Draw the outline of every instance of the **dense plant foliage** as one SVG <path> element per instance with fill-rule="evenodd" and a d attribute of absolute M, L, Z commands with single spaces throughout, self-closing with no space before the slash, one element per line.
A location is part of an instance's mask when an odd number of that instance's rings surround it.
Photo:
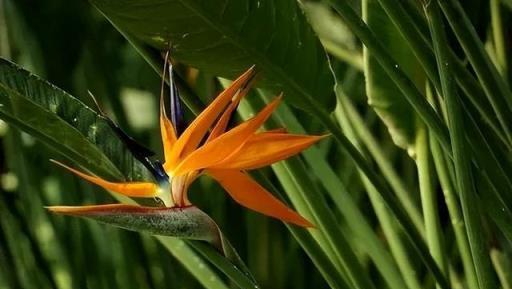
<path fill-rule="evenodd" d="M 313 1 L 273 0 L 218 1 L 180 0 L 118 0 L 62 1 L 0 0 L 0 288 L 355 288 L 425 288 L 512 289 L 512 118 L 512 100 L 510 62 L 512 1 L 408 0 L 335 0 Z M 48 159 L 58 160 L 77 174 L 111 191 L 112 195 L 64 171 Z M 105 207 L 50 207 L 51 211 L 89 218 L 54 215 L 44 207 L 66 204 L 75 206 L 124 203 Z M 161 94 L 170 107 L 170 119 L 162 117 Z M 260 135 L 273 140 L 253 147 L 246 145 Z M 191 141 L 178 138 L 188 123 Z M 247 151 L 260 161 L 234 158 Z M 237 202 L 257 212 L 243 209 L 224 194 L 223 186 Z M 194 183 L 178 177 L 183 173 L 193 174 Z M 254 65 L 255 79 L 251 69 L 237 81 L 230 82 Z M 283 92 L 283 103 L 277 108 L 276 95 Z M 224 141 L 210 144 L 208 133 Z M 182 152 L 199 150 L 194 159 Z M 169 76 L 167 54 L 173 67 L 173 76 Z M 133 230 L 129 231 L 98 223 L 94 220 Z M 177 108 L 178 93 L 183 104 L 183 111 Z M 329 135 L 314 145 L 320 138 L 303 135 Z M 175 116 L 183 112 L 183 123 Z"/>

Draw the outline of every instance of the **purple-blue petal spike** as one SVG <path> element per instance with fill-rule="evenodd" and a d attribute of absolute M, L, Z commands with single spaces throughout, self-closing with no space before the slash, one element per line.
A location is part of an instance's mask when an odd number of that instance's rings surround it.
<path fill-rule="evenodd" d="M 154 162 L 149 158 L 155 155 L 155 153 L 138 142 L 130 136 L 123 130 L 104 112 L 94 96 L 90 91 L 89 94 L 93 100 L 96 105 L 99 112 L 100 118 L 107 122 L 110 127 L 116 134 L 119 138 L 126 146 L 133 156 L 143 164 L 152 174 L 159 183 L 168 182 L 168 177 L 159 161 Z"/>
<path fill-rule="evenodd" d="M 170 117 L 178 138 L 184 130 L 185 126 L 183 118 L 183 111 L 182 107 L 179 93 L 178 89 L 174 80 L 174 73 L 172 64 L 169 63 L 169 76 L 170 98 L 170 107 L 171 113 Z"/>

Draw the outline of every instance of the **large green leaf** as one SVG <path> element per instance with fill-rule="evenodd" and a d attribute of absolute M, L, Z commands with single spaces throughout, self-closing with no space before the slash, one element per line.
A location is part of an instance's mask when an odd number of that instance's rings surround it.
<path fill-rule="evenodd" d="M 12 63 L 7 60 L 0 58 L 0 118 L 35 136 L 66 157 L 96 174 L 114 179 L 143 180 L 151 179 L 149 171 L 138 161 L 134 158 L 126 146 L 118 137 L 106 120 L 71 95 Z"/>
<path fill-rule="evenodd" d="M 412 149 L 411 145 L 414 141 L 416 124 L 414 111 L 395 83 L 393 83 L 385 71 L 378 62 L 371 52 L 366 49 L 364 51 L 364 70 L 366 81 L 366 89 L 368 98 L 368 102 L 386 125 L 395 144 L 403 148 Z M 363 2 L 363 16 L 368 26 L 375 32 L 375 36 L 385 44 L 388 52 L 392 55 L 397 64 L 397 68 L 399 67 L 418 84 L 424 84 L 424 76 L 421 68 L 415 57 L 406 42 L 376 0 L 367 0 Z"/>
<path fill-rule="evenodd" d="M 94 5 L 124 34 L 144 42 L 162 51 L 172 47 L 171 55 L 181 62 L 222 77 L 232 78 L 254 64 L 261 72 L 261 84 L 277 93 L 283 91 L 291 103 L 307 111 L 313 111 L 310 106 L 319 104 L 331 111 L 334 107 L 333 80 L 329 68 L 325 52 L 294 0 L 270 0 L 218 1 L 180 0 L 170 1 L 148 0 L 90 0 Z"/>

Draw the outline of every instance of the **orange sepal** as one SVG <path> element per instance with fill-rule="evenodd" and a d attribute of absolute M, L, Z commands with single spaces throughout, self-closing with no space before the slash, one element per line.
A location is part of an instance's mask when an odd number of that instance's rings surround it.
<path fill-rule="evenodd" d="M 222 161 L 238 151 L 242 146 L 255 132 L 270 116 L 277 107 L 281 100 L 281 96 L 270 103 L 253 118 L 241 124 L 201 147 L 192 153 L 180 163 L 172 173 L 177 176 L 196 170 L 210 167 Z"/>
<path fill-rule="evenodd" d="M 97 177 L 88 175 L 65 165 L 55 160 L 50 160 L 54 163 L 65 168 L 78 176 L 107 190 L 127 196 L 132 197 L 154 197 L 158 195 L 157 189 L 157 185 L 153 183 L 145 182 L 136 182 L 116 183 L 107 181 Z"/>
<path fill-rule="evenodd" d="M 260 168 L 288 158 L 299 153 L 326 136 L 319 136 L 297 135 L 284 133 L 266 132 L 254 135 L 234 154 L 220 162 L 212 166 L 212 168 L 223 169 L 233 169 L 246 170 Z"/>
<path fill-rule="evenodd" d="M 240 204 L 250 209 L 268 216 L 270 216 L 286 222 L 292 223 L 304 227 L 314 227 L 314 225 L 294 211 L 289 208 L 260 185 L 249 176 L 241 171 L 233 170 L 208 170 L 207 173 L 220 183 L 233 199 Z"/>
<path fill-rule="evenodd" d="M 163 96 L 161 96 L 160 101 L 160 128 L 165 160 L 166 162 L 170 160 L 172 148 L 177 140 L 176 132 L 172 123 L 167 116 L 165 110 Z"/>
<path fill-rule="evenodd" d="M 238 92 L 235 97 L 221 116 L 210 133 L 206 142 L 207 143 L 211 141 L 219 136 L 224 133 L 227 127 L 232 114 L 237 107 L 240 101 L 248 92 L 250 87 L 250 82 L 245 86 L 246 87 Z"/>
<path fill-rule="evenodd" d="M 106 204 L 102 205 L 98 205 L 76 206 L 52 206 L 44 207 L 53 213 L 73 216 L 90 215 L 115 212 L 121 210 L 125 212 L 129 211 L 133 213 L 144 213 L 152 210 L 159 209 L 154 207 L 147 207 L 131 205 L 123 204 Z"/>
<path fill-rule="evenodd" d="M 187 156 L 190 153 L 195 150 L 209 129 L 218 117 L 232 100 L 236 93 L 245 88 L 246 85 L 252 80 L 255 75 L 255 71 L 254 67 L 252 67 L 238 78 L 227 88 L 203 111 L 195 119 L 180 136 L 172 150 L 171 156 L 168 162 L 164 164 L 164 169 L 169 170 L 176 165 L 180 158 Z"/>

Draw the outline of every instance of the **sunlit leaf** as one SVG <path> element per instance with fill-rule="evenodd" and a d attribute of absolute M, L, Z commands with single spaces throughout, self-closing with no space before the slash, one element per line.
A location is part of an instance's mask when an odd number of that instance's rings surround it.
<path fill-rule="evenodd" d="M 0 58 L 0 117 L 10 123 L 31 134 L 65 156 L 97 174 L 116 179 L 142 180 L 151 178 L 146 168 L 132 156 L 127 147 L 119 138 L 107 121 L 71 95 L 12 63 Z"/>

